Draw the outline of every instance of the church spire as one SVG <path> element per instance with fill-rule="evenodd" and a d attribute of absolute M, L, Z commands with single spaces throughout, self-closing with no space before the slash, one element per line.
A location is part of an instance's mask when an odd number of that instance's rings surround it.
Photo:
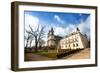
<path fill-rule="evenodd" d="M 48 33 L 48 37 L 50 35 L 54 35 L 54 31 L 52 26 Z"/>
<path fill-rule="evenodd" d="M 51 27 L 51 32 L 54 32 L 53 27 Z"/>
<path fill-rule="evenodd" d="M 80 30 L 77 26 L 76 31 L 79 31 L 80 33 Z"/>
<path fill-rule="evenodd" d="M 50 31 L 53 36 L 54 33 L 53 26 L 52 28 L 51 26 L 51 31 Z"/>

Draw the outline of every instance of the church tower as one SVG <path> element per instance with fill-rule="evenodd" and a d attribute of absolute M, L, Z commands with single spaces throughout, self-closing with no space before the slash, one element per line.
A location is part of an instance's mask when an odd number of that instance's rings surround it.
<path fill-rule="evenodd" d="M 55 42 L 54 33 L 54 31 L 52 27 L 51 29 L 48 33 L 48 41 L 47 42 L 48 46 L 55 46 Z"/>

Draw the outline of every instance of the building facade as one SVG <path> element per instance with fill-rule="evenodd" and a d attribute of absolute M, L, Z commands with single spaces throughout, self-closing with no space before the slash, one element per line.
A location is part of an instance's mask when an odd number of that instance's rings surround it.
<path fill-rule="evenodd" d="M 52 27 L 51 29 L 48 33 L 48 35 L 47 46 L 51 47 L 52 46 L 58 47 L 57 46 L 59 42 L 62 38 L 63 37 L 57 36 L 54 35 L 54 31 Z"/>
<path fill-rule="evenodd" d="M 49 47 L 50 46 L 56 46 L 57 49 L 83 49 L 88 47 L 88 41 L 87 36 L 82 34 L 79 29 L 80 28 L 76 28 L 76 31 L 72 33 L 71 33 L 68 35 L 64 37 L 63 38 L 59 36 L 55 36 L 54 33 L 54 31 L 52 27 L 48 34 L 48 43 L 47 41 Z M 58 37 L 59 37 L 59 38 L 58 39 Z"/>

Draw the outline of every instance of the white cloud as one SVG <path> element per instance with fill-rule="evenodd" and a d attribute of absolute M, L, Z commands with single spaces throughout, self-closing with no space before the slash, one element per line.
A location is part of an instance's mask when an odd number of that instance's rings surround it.
<path fill-rule="evenodd" d="M 55 19 L 62 24 L 64 24 L 64 22 L 58 15 L 54 15 L 54 19 Z"/>
<path fill-rule="evenodd" d="M 70 26 L 62 27 L 58 27 L 54 26 L 54 31 L 55 35 L 64 36 L 69 34 L 75 31 L 75 26 L 72 24 L 68 25 Z"/>
<path fill-rule="evenodd" d="M 61 20 L 59 16 L 57 15 L 55 15 L 54 18 L 59 21 Z"/>
<path fill-rule="evenodd" d="M 90 37 L 90 15 L 85 21 L 80 23 L 78 26 L 81 32 L 84 33 L 89 37 Z"/>
<path fill-rule="evenodd" d="M 55 29 L 54 27 L 54 33 L 55 35 L 64 36 L 66 34 L 66 30 L 64 28 L 60 27 L 56 27 Z"/>
<path fill-rule="evenodd" d="M 76 27 L 74 26 L 76 25 L 70 24 L 66 27 L 66 31 L 68 35 L 69 34 L 73 32 L 75 32 Z"/>
<path fill-rule="evenodd" d="M 36 17 L 28 14 L 25 14 L 25 29 L 29 30 L 29 24 L 34 30 L 38 27 L 39 21 L 40 20 Z"/>

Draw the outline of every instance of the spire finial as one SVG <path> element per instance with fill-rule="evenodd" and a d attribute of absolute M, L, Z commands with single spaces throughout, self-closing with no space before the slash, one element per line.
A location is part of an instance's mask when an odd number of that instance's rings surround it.
<path fill-rule="evenodd" d="M 51 27 L 51 31 L 53 31 L 53 27 Z"/>
<path fill-rule="evenodd" d="M 80 31 L 80 30 L 77 26 L 76 31 Z"/>

